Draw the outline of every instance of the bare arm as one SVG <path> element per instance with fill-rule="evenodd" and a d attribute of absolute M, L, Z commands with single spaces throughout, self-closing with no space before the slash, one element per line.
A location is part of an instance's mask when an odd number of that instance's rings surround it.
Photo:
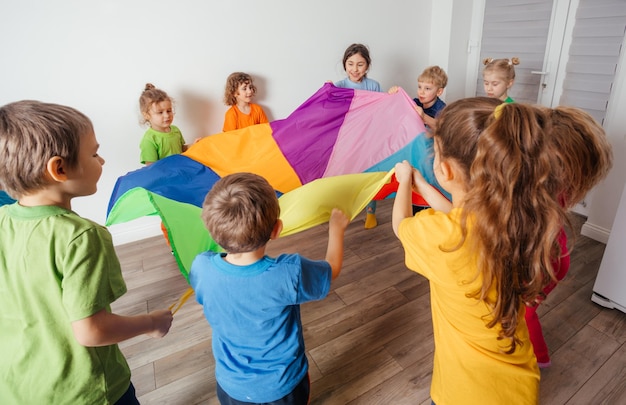
<path fill-rule="evenodd" d="M 326 256 L 325 260 L 331 265 L 333 281 L 339 274 L 342 267 L 344 248 L 344 238 L 345 230 L 350 222 L 350 219 L 340 210 L 336 208 L 332 210 L 329 222 L 329 236 Z"/>
<path fill-rule="evenodd" d="M 91 316 L 77 321 L 72 322 L 72 327 L 75 338 L 81 345 L 88 347 L 105 346 L 115 344 L 139 335 L 146 334 L 153 337 L 163 337 L 168 333 L 173 319 L 171 312 L 168 310 L 159 310 L 144 315 L 132 316 L 122 316 L 111 313 L 104 309 Z"/>
<path fill-rule="evenodd" d="M 424 113 L 422 113 L 421 116 L 424 123 L 429 126 L 431 131 L 434 131 L 436 128 L 437 124 L 437 120 L 434 118 Z"/>
<path fill-rule="evenodd" d="M 401 221 L 408 217 L 412 217 L 412 201 L 411 197 L 412 191 L 413 175 L 412 173 L 414 169 L 405 159 L 403 162 L 396 164 L 395 169 L 396 178 L 399 183 L 394 202 L 392 213 L 392 227 L 396 236 L 398 236 L 398 228 Z"/>
<path fill-rule="evenodd" d="M 424 198 L 424 199 L 433 209 L 447 213 L 452 209 L 452 203 L 433 186 L 426 181 L 419 170 L 413 168 L 412 175 L 412 182 L 414 190 Z"/>

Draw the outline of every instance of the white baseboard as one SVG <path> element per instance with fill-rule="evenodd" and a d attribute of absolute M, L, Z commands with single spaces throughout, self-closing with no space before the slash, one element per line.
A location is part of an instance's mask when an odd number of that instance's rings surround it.
<path fill-rule="evenodd" d="M 125 223 L 109 226 L 108 229 L 112 235 L 114 245 L 116 246 L 137 241 L 155 236 L 162 235 L 161 226 L 160 228 L 161 220 L 159 216 L 147 216 Z"/>
<path fill-rule="evenodd" d="M 608 242 L 610 231 L 609 229 L 603 228 L 585 221 L 581 229 L 581 235 L 585 236 L 605 244 Z"/>

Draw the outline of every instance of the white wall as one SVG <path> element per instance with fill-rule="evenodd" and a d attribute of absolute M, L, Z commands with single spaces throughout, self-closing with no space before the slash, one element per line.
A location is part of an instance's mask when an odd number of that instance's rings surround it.
<path fill-rule="evenodd" d="M 626 110 L 626 36 L 625 36 L 615 77 L 604 123 L 604 127 L 613 147 L 614 163 L 611 171 L 605 180 L 594 189 L 591 197 L 589 213 L 586 222 L 581 230 L 581 234 L 602 242 L 607 243 L 619 205 L 621 195 L 626 183 L 626 114 L 623 114 Z"/>
<path fill-rule="evenodd" d="M 23 0 L 3 3 L 0 24 L 2 59 L 0 66 L 0 105 L 23 99 L 33 99 L 70 105 L 84 112 L 92 119 L 106 164 L 97 195 L 74 200 L 73 207 L 79 214 L 103 223 L 110 194 L 117 177 L 140 167 L 138 143 L 145 129 L 139 125 L 138 98 L 147 81 L 165 90 L 176 99 L 177 114 L 174 123 L 180 127 L 188 142 L 198 137 L 220 132 L 226 106 L 222 102 L 224 82 L 228 74 L 239 69 L 253 75 L 259 91 L 257 101 L 265 108 L 270 120 L 285 118 L 328 80 L 337 80 L 345 77 L 341 63 L 344 49 L 355 41 L 370 46 L 372 65 L 369 76 L 379 81 L 384 89 L 398 84 L 411 93 L 415 91 L 417 74 L 428 64 L 430 29 L 421 30 L 419 22 L 422 17 L 425 27 L 430 27 L 431 0 L 399 0 L 391 3 L 374 0 L 363 0 L 357 3 L 337 2 L 329 0 L 307 1 L 276 0 L 268 3 L 252 0 L 229 1 L 183 0 L 178 1 L 148 0 L 87 2 L 79 0 Z"/>
<path fill-rule="evenodd" d="M 138 169 L 138 144 L 144 130 L 139 124 L 137 100 L 146 82 L 151 82 L 169 92 L 178 101 L 175 121 L 188 141 L 220 131 L 226 106 L 222 104 L 223 83 L 231 71 L 240 70 L 252 73 L 259 89 L 257 100 L 265 109 L 271 120 L 284 118 L 328 80 L 338 80 L 344 76 L 341 61 L 344 49 L 354 41 L 369 45 L 373 61 L 370 76 L 379 81 L 384 89 L 399 84 L 412 96 L 416 90 L 416 78 L 426 66 L 438 64 L 448 71 L 449 83 L 443 98 L 448 102 L 473 94 L 476 80 L 472 72 L 478 72 L 476 54 L 481 32 L 477 16 L 484 6 L 484 0 L 398 0 L 391 2 L 368 0 L 352 3 L 323 0 L 312 2 L 281 0 L 262 2 L 251 0 L 231 1 L 181 0 L 177 2 L 150 0 L 91 2 L 76 0 L 23 0 L 4 3 L 0 15 L 0 48 L 3 52 L 0 67 L 0 105 L 23 99 L 34 99 L 71 105 L 91 116 L 106 164 L 97 195 L 75 200 L 73 208 L 80 214 L 103 223 L 110 194 L 116 179 L 129 171 Z M 606 242 L 626 175 L 626 150 L 624 137 L 626 101 L 626 74 L 623 62 L 616 80 L 615 98 L 610 102 L 607 131 L 615 147 L 616 165 L 609 177 L 593 194 L 589 218 L 582 232 Z M 154 218 L 116 226 L 111 229 L 117 244 L 161 232 Z"/>

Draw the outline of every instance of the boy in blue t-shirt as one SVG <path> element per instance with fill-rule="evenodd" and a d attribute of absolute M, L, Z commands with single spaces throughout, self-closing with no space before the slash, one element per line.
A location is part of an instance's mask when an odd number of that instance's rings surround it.
<path fill-rule="evenodd" d="M 310 388 L 299 304 L 324 298 L 330 290 L 331 280 L 337 277 L 342 267 L 344 234 L 350 220 L 342 211 L 333 208 L 329 223 L 329 237 L 325 260 L 314 261 L 297 254 L 283 254 L 275 258 L 265 255 L 266 246 L 269 241 L 278 237 L 282 230 L 279 203 L 273 188 L 263 177 L 250 173 L 236 173 L 220 179 L 207 195 L 203 204 L 202 219 L 213 238 L 227 253 L 206 252 L 199 254 L 192 263 L 189 280 L 213 332 L 212 341 L 218 397 L 222 404 L 251 404 L 268 403 L 284 405 L 308 404 Z"/>
<path fill-rule="evenodd" d="M 110 304 L 127 291 L 110 234 L 105 228 L 71 211 L 72 198 L 95 194 L 104 161 L 98 154 L 99 147 L 90 119 L 71 107 L 35 101 L 19 101 L 0 107 L 0 184 L 17 202 L 0 207 L 0 303 L 3 313 L 0 320 L 0 404 L 138 404 L 130 377 L 130 369 L 117 343 L 142 334 L 158 337 L 166 335 L 173 321 L 170 310 L 162 310 L 135 316 L 122 316 L 111 313 Z"/>

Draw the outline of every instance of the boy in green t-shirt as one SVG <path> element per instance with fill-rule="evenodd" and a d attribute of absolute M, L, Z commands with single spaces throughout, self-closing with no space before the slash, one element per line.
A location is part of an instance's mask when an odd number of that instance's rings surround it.
<path fill-rule="evenodd" d="M 75 197 L 95 194 L 104 161 L 98 154 L 98 145 L 90 119 L 73 108 L 35 101 L 21 101 L 2 106 L 0 111 L 0 186 L 18 201 L 0 208 L 0 346 L 0 404 L 137 404 L 134 388 L 130 381 L 130 369 L 117 343 L 141 334 L 162 338 L 169 330 L 173 316 L 167 309 L 136 316 L 122 316 L 111 313 L 110 304 L 127 291 L 110 234 L 104 227 L 79 216 L 71 210 L 71 200 Z"/>

